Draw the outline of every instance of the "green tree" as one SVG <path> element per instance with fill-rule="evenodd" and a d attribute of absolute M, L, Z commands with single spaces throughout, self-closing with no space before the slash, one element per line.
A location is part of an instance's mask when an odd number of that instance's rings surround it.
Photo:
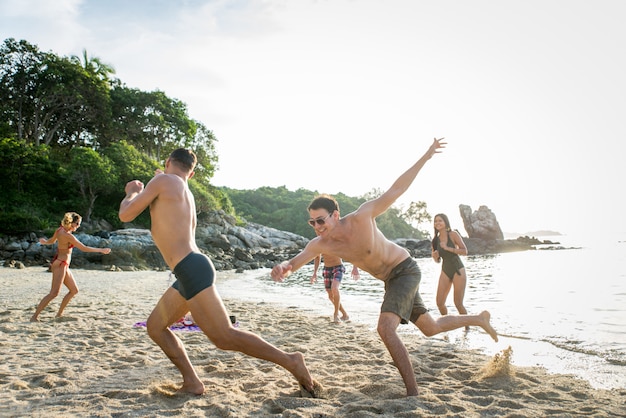
<path fill-rule="evenodd" d="M 0 167 L 0 187 L 2 197 L 0 201 L 0 231 L 7 233 L 19 233 L 42 229 L 47 226 L 49 214 L 57 210 L 55 206 L 62 199 L 50 198 L 63 195 L 64 178 L 58 173 L 58 164 L 50 158 L 49 147 L 27 144 L 14 138 L 0 138 L 0 159 L 3 163 Z"/>
<path fill-rule="evenodd" d="M 135 89 L 130 89 L 118 83 L 113 86 L 111 93 L 113 126 L 112 131 L 113 137 L 125 139 L 136 148 L 159 161 L 163 159 L 175 148 L 184 147 L 193 142 L 197 129 L 197 125 L 187 114 L 186 105 L 181 101 L 169 98 L 162 91 L 145 92 Z"/>
<path fill-rule="evenodd" d="M 43 91 L 42 107 L 39 114 L 34 115 L 35 118 L 43 116 L 46 123 L 42 124 L 41 135 L 44 143 L 72 147 L 78 145 L 99 148 L 99 137 L 107 131 L 110 120 L 110 101 L 108 83 L 95 74 L 90 73 L 67 58 L 59 57 L 50 54 L 47 63 L 48 67 L 44 74 L 42 87 Z"/>
<path fill-rule="evenodd" d="M 420 231 L 423 236 L 429 236 L 429 233 L 421 228 L 422 225 L 428 222 L 429 224 L 432 220 L 432 216 L 428 213 L 427 208 L 426 202 L 421 201 L 417 202 L 411 202 L 408 208 L 401 213 L 401 217 L 409 224 L 413 226 Z"/>
<path fill-rule="evenodd" d="M 109 82 L 111 79 L 111 75 L 115 74 L 115 70 L 113 66 L 109 64 L 104 63 L 100 58 L 91 56 L 89 57 L 86 49 L 83 49 L 82 53 L 82 57 L 74 55 L 70 57 L 70 60 L 76 64 L 83 67 L 87 72 L 104 81 Z"/>
<path fill-rule="evenodd" d="M 115 166 L 118 174 L 119 181 L 118 186 L 122 186 L 121 191 L 127 182 L 136 179 L 146 183 L 153 177 L 155 170 L 162 167 L 153 159 L 137 150 L 134 146 L 123 140 L 112 144 L 102 150 L 103 154 L 110 159 Z"/>
<path fill-rule="evenodd" d="M 23 40 L 19 42 L 12 38 L 7 38 L 0 48 L 0 109 L 2 120 L 6 121 L 13 127 L 18 139 L 32 138 L 31 116 L 35 111 L 35 100 L 38 96 L 39 78 L 45 66 L 46 54 L 40 52 L 38 48 Z"/>
<path fill-rule="evenodd" d="M 109 119 L 109 106 L 108 83 L 66 58 L 50 53 L 42 53 L 34 46 L 25 41 L 17 42 L 13 39 L 6 39 L 0 50 L 0 96 L 2 115 L 13 126 L 18 137 L 36 145 L 40 144 L 65 146 L 84 145 L 97 146 L 96 139 L 99 133 L 103 132 Z"/>
<path fill-rule="evenodd" d="M 209 187 L 210 180 L 214 175 L 217 168 L 218 161 L 218 157 L 215 146 L 217 140 L 212 131 L 208 129 L 205 125 L 198 121 L 193 121 L 194 127 L 194 134 L 190 141 L 186 142 L 184 146 L 194 151 L 198 159 L 198 163 L 195 170 L 194 179 L 206 187 Z"/>
<path fill-rule="evenodd" d="M 88 223 L 90 221 L 96 200 L 100 194 L 112 192 L 113 187 L 118 183 L 118 176 L 116 168 L 108 157 L 102 156 L 92 149 L 81 147 L 73 148 L 70 154 L 70 163 L 68 168 L 69 176 L 77 185 L 81 196 L 84 209 L 83 216 Z"/>

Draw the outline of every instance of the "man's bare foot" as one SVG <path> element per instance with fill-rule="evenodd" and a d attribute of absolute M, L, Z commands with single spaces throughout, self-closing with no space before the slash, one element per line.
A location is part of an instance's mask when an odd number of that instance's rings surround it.
<path fill-rule="evenodd" d="M 30 318 L 30 322 L 39 322 L 41 321 L 37 318 L 39 317 L 33 316 Z"/>
<path fill-rule="evenodd" d="M 490 314 L 488 311 L 484 311 L 479 314 L 480 319 L 481 318 L 482 322 L 480 326 L 497 342 L 498 340 L 497 332 L 495 330 L 490 324 Z"/>
<path fill-rule="evenodd" d="M 201 395 L 204 393 L 205 389 L 204 384 L 200 381 L 196 381 L 198 382 L 183 383 L 183 384 L 180 389 L 178 389 L 177 393 L 186 393 L 196 395 Z"/>
<path fill-rule="evenodd" d="M 341 321 L 338 316 L 334 316 L 333 321 L 333 323 L 337 324 L 341 322 Z"/>
<path fill-rule="evenodd" d="M 288 354 L 288 355 L 294 363 L 294 367 L 288 369 L 294 376 L 302 387 L 311 394 L 315 394 L 315 386 L 314 381 L 305 363 L 305 360 L 303 354 L 299 352 Z"/>
<path fill-rule="evenodd" d="M 301 397 L 308 398 L 323 398 L 325 397 L 324 393 L 324 389 L 322 385 L 318 382 L 315 380 L 313 380 L 313 388 L 311 391 L 303 387 L 305 386 L 300 385 L 300 393 Z"/>
<path fill-rule="evenodd" d="M 350 320 L 350 319 L 348 315 L 347 314 L 343 314 L 345 315 L 342 315 L 341 320 L 345 322 L 351 321 Z"/>

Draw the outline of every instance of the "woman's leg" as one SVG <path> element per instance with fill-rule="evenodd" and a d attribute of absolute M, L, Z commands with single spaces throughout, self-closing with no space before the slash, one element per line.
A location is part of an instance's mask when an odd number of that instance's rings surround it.
<path fill-rule="evenodd" d="M 69 291 L 65 296 L 62 301 L 57 314 L 56 317 L 61 317 L 65 308 L 68 304 L 71 299 L 78 293 L 78 288 L 75 280 L 73 274 L 69 268 L 67 268 L 64 278 L 63 283 L 68 289 Z"/>
<path fill-rule="evenodd" d="M 441 315 L 447 315 L 448 311 L 446 305 L 446 300 L 450 291 L 452 285 L 452 281 L 448 278 L 446 274 L 442 271 L 439 278 L 438 286 L 436 296 L 436 303 L 438 308 Z"/>
<path fill-rule="evenodd" d="M 43 310 L 53 299 L 57 297 L 60 292 L 64 277 L 68 268 L 64 262 L 57 260 L 51 266 L 53 278 L 50 292 L 45 296 L 42 299 L 38 305 L 35 312 L 29 321 L 34 322 L 39 321 L 38 317 Z"/>
<path fill-rule="evenodd" d="M 467 314 L 467 311 L 463 304 L 466 285 L 467 280 L 466 275 L 465 268 L 459 269 L 459 274 L 455 274 L 453 281 L 454 290 L 453 295 L 454 299 L 454 303 L 456 307 L 459 314 Z"/>

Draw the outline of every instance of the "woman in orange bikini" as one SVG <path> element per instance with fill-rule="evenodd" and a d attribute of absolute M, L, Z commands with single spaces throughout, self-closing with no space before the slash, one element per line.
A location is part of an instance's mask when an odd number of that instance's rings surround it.
<path fill-rule="evenodd" d="M 58 249 L 50 267 L 53 276 L 51 290 L 40 302 L 30 320 L 32 322 L 39 322 L 38 317 L 42 310 L 55 298 L 59 295 L 63 283 L 69 290 L 68 294 L 63 298 L 56 317 L 60 317 L 68 303 L 78 292 L 78 288 L 72 272 L 70 271 L 69 266 L 71 261 L 72 249 L 75 247 L 84 252 L 99 252 L 103 254 L 110 254 L 111 248 L 97 248 L 86 246 L 79 241 L 72 233 L 76 231 L 80 225 L 82 220 L 81 216 L 74 212 L 69 212 L 64 215 L 61 225 L 50 239 L 40 238 L 39 242 L 43 245 L 51 245 L 58 241 Z"/>

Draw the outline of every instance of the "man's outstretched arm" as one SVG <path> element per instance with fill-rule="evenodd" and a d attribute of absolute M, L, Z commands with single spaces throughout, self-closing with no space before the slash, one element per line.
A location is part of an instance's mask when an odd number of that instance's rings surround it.
<path fill-rule="evenodd" d="M 445 138 L 435 138 L 432 144 L 420 159 L 400 176 L 384 194 L 377 198 L 371 201 L 372 206 L 371 208 L 374 217 L 378 216 L 387 210 L 409 187 L 415 179 L 418 173 L 430 158 L 437 153 L 440 153 L 447 143 L 442 141 Z M 367 202 L 363 205 L 368 205 L 370 202 Z"/>

